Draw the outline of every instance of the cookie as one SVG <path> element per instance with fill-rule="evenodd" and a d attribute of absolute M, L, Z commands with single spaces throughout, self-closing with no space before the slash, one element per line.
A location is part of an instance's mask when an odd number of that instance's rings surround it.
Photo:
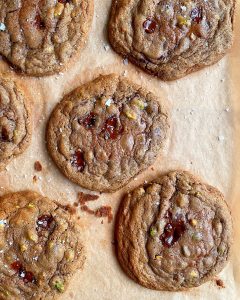
<path fill-rule="evenodd" d="M 112 7 L 111 16 L 109 24 L 109 39 L 115 51 L 127 58 L 145 71 L 158 77 L 163 80 L 175 80 L 216 62 L 223 57 L 232 44 L 233 34 L 233 19 L 235 0 L 213 0 L 171 1 L 113 0 Z"/>
<path fill-rule="evenodd" d="M 1 1 L 0 6 L 0 54 L 13 66 L 17 69 L 29 75 L 38 76 L 49 75 L 61 71 L 70 59 L 85 43 L 92 20 L 93 14 L 93 0 L 48 0 L 50 1 L 29 0 L 19 1 L 17 0 L 11 1 Z"/>
<path fill-rule="evenodd" d="M 0 78 L 0 171 L 17 155 L 21 154 L 25 150 L 28 145 L 30 141 L 31 133 L 31 128 L 30 111 L 26 100 L 21 91 L 15 83 L 10 79 L 6 79 Z"/>
<path fill-rule="evenodd" d="M 66 96 L 55 108 L 50 118 L 47 130 L 47 146 L 50 154 L 62 173 L 74 182 L 90 190 L 109 192 L 115 191 L 124 185 L 133 177 L 153 163 L 159 151 L 163 146 L 166 139 L 169 126 L 167 113 L 162 105 L 152 93 L 124 78 L 113 74 L 100 77 L 78 88 Z"/>
<path fill-rule="evenodd" d="M 1 270 L 0 275 L 0 298 L 13 300 L 44 299 L 54 299 L 66 290 L 69 281 L 75 271 L 82 267 L 85 259 L 83 246 L 79 240 L 79 233 L 71 218 L 70 214 L 56 203 L 32 191 L 22 191 L 24 192 L 10 193 L 0 198 L 0 222 L 1 246 L 0 266 Z"/>
<path fill-rule="evenodd" d="M 229 258 L 232 239 L 232 222 L 229 209 L 221 193 L 215 188 L 203 183 L 189 173 L 182 171 L 176 171 L 163 176 L 148 184 L 137 188 L 130 193 L 126 195 L 119 209 L 116 226 L 117 252 L 119 261 L 124 270 L 133 280 L 147 288 L 159 290 L 179 291 L 198 286 L 211 279 L 223 269 Z"/>

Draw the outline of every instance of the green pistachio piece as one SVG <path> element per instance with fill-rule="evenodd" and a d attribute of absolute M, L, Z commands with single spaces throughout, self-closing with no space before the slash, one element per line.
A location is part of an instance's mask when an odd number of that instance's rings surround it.
<path fill-rule="evenodd" d="M 178 15 L 177 18 L 177 24 L 180 26 L 191 26 L 191 22 L 189 18 L 181 16 L 182 15 Z"/>
<path fill-rule="evenodd" d="M 150 230 L 150 236 L 153 237 L 157 234 L 157 232 L 155 228 L 151 227 Z"/>
<path fill-rule="evenodd" d="M 64 291 L 64 284 L 62 282 L 58 281 L 56 281 L 54 285 L 55 288 L 61 293 L 65 292 Z"/>

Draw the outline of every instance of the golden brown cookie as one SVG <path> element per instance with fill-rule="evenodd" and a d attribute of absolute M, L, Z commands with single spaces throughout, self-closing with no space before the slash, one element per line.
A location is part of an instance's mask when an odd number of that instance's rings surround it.
<path fill-rule="evenodd" d="M 63 209 L 56 203 L 32 191 L 22 191 L 24 192 L 12 193 L 0 197 L 0 233 L 1 237 L 0 252 L 0 298 L 5 300 L 54 299 L 66 290 L 69 280 L 77 269 L 82 268 L 85 258 L 82 244 L 79 240 L 79 231 L 73 222 L 69 213 Z"/>
<path fill-rule="evenodd" d="M 216 62 L 223 57 L 232 44 L 233 32 L 233 19 L 235 0 L 200 0 L 184 1 L 180 0 L 176 1 L 172 0 L 151 1 L 141 0 L 113 0 L 112 9 L 109 25 L 109 38 L 114 50 L 147 72 L 159 77 L 161 80 L 174 80 L 212 64 Z"/>
<path fill-rule="evenodd" d="M 76 89 L 65 97 L 55 108 L 50 118 L 46 134 L 47 140 L 47 146 L 50 154 L 62 173 L 74 182 L 88 189 L 107 192 L 116 190 L 123 186 L 133 177 L 153 163 L 158 153 L 162 148 L 167 136 L 169 125 L 168 115 L 160 101 L 150 92 L 124 78 L 113 74 L 100 77 Z"/>
<path fill-rule="evenodd" d="M 229 258 L 232 239 L 232 223 L 230 211 L 221 193 L 215 188 L 203 183 L 189 173 L 182 171 L 176 171 L 160 177 L 156 180 L 146 185 L 138 187 L 126 196 L 120 206 L 116 226 L 117 252 L 119 261 L 125 272 L 138 283 L 148 288 L 159 290 L 176 291 L 198 286 L 211 279 L 223 269 Z"/>
<path fill-rule="evenodd" d="M 28 145 L 30 141 L 31 135 L 31 122 L 29 105 L 27 101 L 21 91 L 13 80 L 0 78 L 0 171 L 16 156 L 20 154 L 25 150 Z"/>
<path fill-rule="evenodd" d="M 42 76 L 52 74 L 58 72 L 64 68 L 71 58 L 83 45 L 86 40 L 91 25 L 93 14 L 93 0 L 50 0 L 46 1 L 38 0 L 26 0 L 22 1 L 14 0 L 9 1 L 0 1 L 0 53 L 13 66 L 26 74 L 36 76 Z"/>

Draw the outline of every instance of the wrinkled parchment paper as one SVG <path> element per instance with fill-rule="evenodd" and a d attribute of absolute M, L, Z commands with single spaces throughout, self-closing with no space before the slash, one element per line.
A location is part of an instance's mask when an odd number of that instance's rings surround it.
<path fill-rule="evenodd" d="M 152 291 L 138 285 L 128 278 L 122 271 L 116 259 L 112 242 L 113 237 L 114 220 L 110 225 L 105 218 L 102 225 L 101 220 L 78 210 L 83 240 L 87 249 L 87 261 L 83 272 L 78 272 L 71 282 L 68 291 L 60 298 L 65 300 L 72 299 L 93 300 L 98 299 L 106 300 L 115 299 L 119 300 L 190 299 L 220 299 L 224 300 L 240 299 L 240 159 L 240 94 L 239 90 L 240 74 L 240 20 L 239 9 L 235 24 L 236 33 L 234 46 L 230 54 L 215 65 L 177 81 L 169 83 L 164 83 L 157 79 L 151 77 L 125 61 L 112 51 L 107 40 L 106 28 L 111 0 L 95 0 L 95 16 L 91 32 L 85 48 L 77 59 L 69 67 L 65 73 L 40 79 L 16 75 L 4 62 L 0 60 L 0 72 L 12 77 L 23 87 L 32 105 L 33 122 L 34 126 L 32 141 L 27 151 L 9 164 L 4 172 L 0 172 L 0 193 L 29 189 L 35 190 L 50 198 L 58 200 L 64 203 L 71 203 L 77 200 L 77 192 L 82 191 L 80 187 L 70 182 L 60 173 L 47 154 L 45 144 L 45 130 L 46 122 L 52 109 L 62 96 L 81 84 L 91 80 L 99 75 L 114 72 L 125 75 L 130 79 L 146 87 L 164 99 L 172 112 L 172 131 L 170 141 L 164 152 L 154 164 L 154 171 L 150 168 L 139 176 L 123 189 L 113 194 L 102 194 L 98 200 L 89 204 L 92 209 L 104 204 L 111 205 L 115 214 L 122 196 L 126 191 L 166 171 L 181 168 L 191 171 L 207 182 L 219 188 L 224 194 L 232 210 L 235 228 L 235 239 L 232 258 L 229 264 L 218 277 L 223 280 L 225 288 L 219 288 L 214 280 L 187 292 L 173 293 Z M 35 172 L 33 165 L 38 159 L 43 167 L 43 172 Z M 33 182 L 33 175 L 37 175 L 37 183 Z"/>

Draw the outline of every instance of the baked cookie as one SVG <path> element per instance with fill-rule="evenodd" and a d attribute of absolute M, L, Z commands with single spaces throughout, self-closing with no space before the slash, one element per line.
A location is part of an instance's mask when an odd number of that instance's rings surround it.
<path fill-rule="evenodd" d="M 126 273 L 139 284 L 151 289 L 176 291 L 198 286 L 209 280 L 221 271 L 228 260 L 232 241 L 232 225 L 231 216 L 227 205 L 221 193 L 213 187 L 202 183 L 188 172 L 178 171 L 167 174 L 147 185 L 138 187 L 126 196 L 119 209 L 116 227 L 117 251 L 119 261 Z"/>
<path fill-rule="evenodd" d="M 70 214 L 56 203 L 32 191 L 25 191 L 6 195 L 0 198 L 0 225 L 1 245 L 0 266 L 1 270 L 0 275 L 0 299 L 20 300 L 55 299 L 58 295 L 66 290 L 69 281 L 73 274 L 77 269 L 82 267 L 85 259 L 83 247 L 79 239 L 79 233 L 72 221 Z"/>
<path fill-rule="evenodd" d="M 93 16 L 93 0 L 50 0 L 46 1 L 36 0 L 26 0 L 22 1 L 16 0 L 10 1 L 0 1 L 0 54 L 4 57 L 16 68 L 29 75 L 38 76 L 49 75 L 61 71 L 70 59 L 82 46 L 86 40 Z"/>
<path fill-rule="evenodd" d="M 214 63 L 223 57 L 232 44 L 233 32 L 233 17 L 235 0 L 195 0 L 187 1 L 179 0 L 157 1 L 135 0 L 113 0 L 111 16 L 109 26 L 109 38 L 114 50 L 124 56 L 147 72 L 159 77 L 161 80 L 172 80 L 177 79 Z"/>
<path fill-rule="evenodd" d="M 66 96 L 55 108 L 50 118 L 47 130 L 47 146 L 50 154 L 62 173 L 74 182 L 90 190 L 110 192 L 118 189 L 124 185 L 133 177 L 153 163 L 166 138 L 169 126 L 167 113 L 161 104 L 153 94 L 121 77 L 111 74 L 112 75 L 101 76 L 93 81 L 78 88 Z"/>
<path fill-rule="evenodd" d="M 6 79 L 0 78 L 0 171 L 4 168 L 8 162 L 12 160 L 15 156 L 23 152 L 28 145 L 30 140 L 31 134 L 31 128 L 30 113 L 28 105 L 22 93 L 16 85 L 11 79 Z"/>

